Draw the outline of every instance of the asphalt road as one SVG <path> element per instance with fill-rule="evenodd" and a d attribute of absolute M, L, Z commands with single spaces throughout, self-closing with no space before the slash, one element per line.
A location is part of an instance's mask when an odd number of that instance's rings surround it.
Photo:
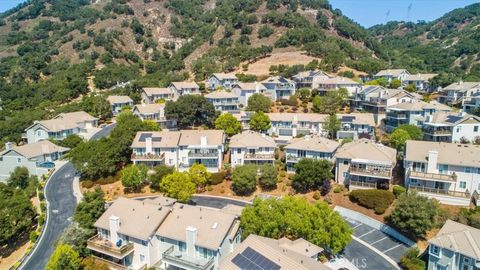
<path fill-rule="evenodd" d="M 45 196 L 48 203 L 48 218 L 45 229 L 35 249 L 19 268 L 23 270 L 37 270 L 45 269 L 46 264 L 50 256 L 53 252 L 55 244 L 62 233 L 69 225 L 75 209 L 77 201 L 74 195 L 73 186 L 74 178 L 77 172 L 74 168 L 72 164 L 68 162 L 54 173 L 48 182 L 45 188 Z M 90 140 L 95 140 L 109 135 L 116 124 L 112 124 L 95 133 Z"/>

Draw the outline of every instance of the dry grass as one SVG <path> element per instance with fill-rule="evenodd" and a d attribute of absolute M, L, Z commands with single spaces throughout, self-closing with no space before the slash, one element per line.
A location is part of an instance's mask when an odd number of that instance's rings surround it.
<path fill-rule="evenodd" d="M 300 64 L 304 65 L 308 64 L 311 60 L 319 60 L 319 58 L 314 57 L 306 55 L 304 52 L 295 49 L 295 51 L 291 51 L 294 48 L 284 48 L 290 51 L 286 51 L 280 50 L 275 49 L 273 53 L 268 57 L 261 59 L 254 63 L 250 64 L 246 72 L 245 73 L 260 75 L 269 75 L 269 69 L 271 65 L 281 65 L 279 64 L 288 65 L 293 65 Z"/>

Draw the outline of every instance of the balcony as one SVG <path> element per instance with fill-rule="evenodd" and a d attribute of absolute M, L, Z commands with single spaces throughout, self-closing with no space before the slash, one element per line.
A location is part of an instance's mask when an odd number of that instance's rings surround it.
<path fill-rule="evenodd" d="M 456 177 L 452 175 L 442 174 L 430 173 L 422 172 L 410 171 L 409 174 L 409 178 L 412 178 L 420 180 L 433 181 L 447 182 L 451 183 L 452 182 L 456 182 Z"/>
<path fill-rule="evenodd" d="M 417 186 L 409 185 L 408 190 L 413 190 L 419 192 L 423 192 L 433 194 L 445 195 L 454 197 L 465 198 L 470 198 L 471 196 L 470 192 L 465 192 L 453 191 L 442 189 L 436 188 L 432 188 L 421 186 Z"/>
<path fill-rule="evenodd" d="M 427 134 L 435 136 L 451 136 L 452 134 L 452 130 L 448 129 L 440 129 L 426 128 L 422 131 L 426 134 Z"/>
<path fill-rule="evenodd" d="M 185 253 L 177 250 L 172 246 L 166 250 L 163 254 L 163 262 L 185 269 L 192 270 L 204 270 L 211 269 L 214 263 L 214 257 L 209 258 L 195 257 L 190 257 Z"/>
<path fill-rule="evenodd" d="M 351 180 L 349 182 L 350 187 L 351 186 L 352 186 L 364 188 L 376 189 L 377 187 L 377 183 L 375 182 L 357 181 Z"/>
<path fill-rule="evenodd" d="M 190 158 L 218 158 L 218 152 L 201 152 L 189 151 L 188 156 Z"/>
<path fill-rule="evenodd" d="M 137 154 L 133 153 L 131 156 L 131 160 L 163 160 L 165 155 L 164 153 L 157 154 L 153 153 Z"/>
<path fill-rule="evenodd" d="M 91 238 L 87 240 L 87 248 L 113 257 L 121 259 L 133 252 L 134 248 L 133 243 L 129 243 L 123 244 L 123 242 L 121 246 L 117 246 L 113 243 L 97 234 Z"/>
<path fill-rule="evenodd" d="M 362 168 L 355 166 L 350 166 L 349 170 L 349 174 L 353 175 L 370 177 L 375 178 L 383 178 L 390 179 L 392 175 L 390 167 L 371 167 L 367 166 L 366 168 Z"/>
<path fill-rule="evenodd" d="M 273 153 L 271 154 L 264 154 L 250 153 L 246 153 L 244 157 L 245 160 L 271 160 L 275 159 L 275 155 Z"/>

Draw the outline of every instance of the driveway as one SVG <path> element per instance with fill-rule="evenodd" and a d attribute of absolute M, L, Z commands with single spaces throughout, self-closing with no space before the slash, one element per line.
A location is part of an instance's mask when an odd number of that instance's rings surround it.
<path fill-rule="evenodd" d="M 67 163 L 54 172 L 48 181 L 45 188 L 45 194 L 47 205 L 48 217 L 45 226 L 44 231 L 40 237 L 37 245 L 30 255 L 25 260 L 22 264 L 19 269 L 32 270 L 36 270 L 45 269 L 46 264 L 50 256 L 53 252 L 55 244 L 62 233 L 70 224 L 77 202 L 74 192 L 73 186 L 74 178 L 77 172 L 71 163 Z M 107 126 L 91 137 L 91 140 L 98 139 L 109 135 L 116 124 Z"/>

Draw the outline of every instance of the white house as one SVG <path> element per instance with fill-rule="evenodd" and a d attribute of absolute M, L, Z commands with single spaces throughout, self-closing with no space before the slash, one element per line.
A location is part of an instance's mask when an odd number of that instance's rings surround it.
<path fill-rule="evenodd" d="M 273 100 L 287 99 L 295 94 L 296 89 L 295 84 L 292 80 L 279 76 L 270 77 L 260 83 L 266 88 L 265 94 Z"/>
<path fill-rule="evenodd" d="M 199 87 L 197 83 L 195 82 L 188 82 L 184 81 L 186 82 L 172 82 L 169 86 L 168 88 L 174 93 L 174 97 L 175 99 L 181 96 L 186 95 L 199 95 L 200 93 Z"/>
<path fill-rule="evenodd" d="M 445 104 L 455 104 L 460 103 L 464 100 L 468 100 L 471 96 L 476 94 L 480 92 L 480 82 L 464 82 L 460 81 L 460 82 L 450 84 L 439 91 L 438 101 Z"/>
<path fill-rule="evenodd" d="M 165 116 L 165 104 L 158 104 L 154 103 L 148 104 L 142 103 L 142 104 L 134 106 L 133 110 L 133 114 L 140 118 L 143 121 L 150 120 L 148 121 L 153 121 L 159 124 L 162 129 L 176 129 L 176 120 L 167 120 Z"/>
<path fill-rule="evenodd" d="M 326 135 L 323 129 L 323 125 L 326 121 L 327 115 L 323 114 L 309 113 L 268 113 L 271 123 L 271 128 L 266 132 L 270 135 L 276 137 L 280 140 L 288 141 L 290 139 L 299 135 Z"/>
<path fill-rule="evenodd" d="M 98 126 L 98 119 L 83 111 L 77 111 L 79 112 L 62 113 L 53 118 L 48 120 L 36 121 L 25 130 L 26 132 L 23 137 L 28 143 L 32 143 L 49 139 L 62 140 L 69 136 L 69 135 L 76 134 L 80 136 L 84 136 L 90 130 Z"/>
<path fill-rule="evenodd" d="M 446 204 L 468 206 L 472 199 L 472 195 L 479 192 L 480 188 L 480 146 L 476 145 L 459 144 L 439 142 L 415 141 L 408 140 L 406 144 L 406 152 L 404 160 L 405 176 L 405 186 L 410 190 L 414 190 L 421 194 L 438 200 L 442 203 Z"/>
<path fill-rule="evenodd" d="M 257 82 L 247 83 L 243 83 L 239 82 L 233 86 L 232 92 L 238 96 L 239 98 L 239 102 L 244 106 L 246 106 L 248 102 L 248 98 L 252 95 L 256 93 L 260 93 L 264 94 L 265 93 L 267 89 L 263 84 Z"/>
<path fill-rule="evenodd" d="M 262 134 L 252 131 L 245 131 L 231 137 L 229 146 L 230 148 L 230 158 L 232 167 L 247 164 L 273 164 L 275 160 L 275 150 L 276 146 L 275 142 L 272 138 Z"/>
<path fill-rule="evenodd" d="M 405 76 L 402 82 L 404 86 L 409 85 L 414 85 L 417 90 L 420 91 L 426 91 L 428 92 L 434 90 L 431 85 L 430 82 L 433 78 L 437 76 L 439 74 L 424 74 L 416 73 L 418 74 L 414 74 Z"/>
<path fill-rule="evenodd" d="M 212 92 L 205 95 L 205 97 L 207 101 L 213 104 L 216 110 L 223 112 L 232 112 L 230 113 L 238 112 L 240 103 L 239 100 L 239 96 L 232 92 L 225 91 L 221 90 L 217 90 L 217 91 Z"/>
<path fill-rule="evenodd" d="M 213 73 L 208 79 L 207 83 L 208 85 L 208 89 L 212 90 L 216 90 L 217 88 L 222 87 L 230 90 L 239 81 L 237 77 L 233 74 L 221 73 Z"/>
<path fill-rule="evenodd" d="M 410 73 L 405 69 L 385 69 L 387 70 L 382 70 L 373 76 L 374 78 L 375 79 L 384 78 L 390 83 L 393 79 L 397 79 L 401 81 L 404 81 L 406 77 L 410 75 Z"/>
<path fill-rule="evenodd" d="M 172 89 L 170 88 L 148 87 L 149 88 L 146 87 L 141 90 L 142 103 L 149 104 L 155 103 L 160 100 L 162 101 L 166 101 L 173 100 L 174 98 L 174 93 Z"/>
<path fill-rule="evenodd" d="M 421 99 L 421 96 L 417 94 L 411 93 L 405 90 L 397 89 L 391 89 L 380 86 L 366 86 L 361 88 L 359 92 L 357 92 L 352 100 L 353 106 L 360 110 L 377 114 L 384 114 L 389 107 L 395 105 L 399 103 L 410 102 L 414 102 Z"/>
<path fill-rule="evenodd" d="M 122 111 L 125 107 L 129 107 L 132 108 L 134 104 L 133 100 L 128 96 L 121 96 L 113 95 L 107 97 L 107 101 L 109 102 L 111 106 L 111 110 L 113 115 L 116 115 Z"/>
<path fill-rule="evenodd" d="M 334 76 L 329 75 L 326 73 L 320 70 L 311 70 L 307 71 L 303 71 L 291 77 L 293 78 L 291 79 L 295 82 L 297 90 L 298 89 L 303 88 L 318 89 L 321 81 L 323 81 L 331 78 Z"/>
<path fill-rule="evenodd" d="M 472 93 L 472 95 L 468 98 L 463 100 L 462 106 L 462 110 L 467 113 L 475 113 L 478 108 L 480 108 L 480 91 L 478 92 Z"/>
<path fill-rule="evenodd" d="M 354 96 L 356 92 L 360 90 L 362 85 L 358 82 L 346 77 L 337 76 L 320 81 L 318 87 L 319 93 L 322 95 L 329 91 L 333 91 L 338 90 L 342 88 L 346 89 L 348 93 L 349 98 L 350 97 Z"/>
<path fill-rule="evenodd" d="M 48 173 L 48 171 L 54 168 L 53 162 L 61 158 L 69 149 L 67 148 L 58 146 L 47 140 L 44 140 L 20 146 L 15 146 L 15 148 L 11 142 L 6 143 L 4 151 L 0 152 L 0 181 L 5 180 L 9 177 L 10 173 L 14 171 L 16 167 L 26 167 L 31 175 L 35 175 L 40 177 L 44 174 Z"/>
<path fill-rule="evenodd" d="M 476 228 L 459 223 L 448 219 L 436 236 L 428 240 L 428 270 L 449 269 L 463 269 L 474 270 L 480 268 L 480 230 Z"/>
<path fill-rule="evenodd" d="M 340 143 L 336 141 L 327 139 L 327 138 L 319 136 L 313 136 L 307 135 L 302 138 L 297 138 L 293 139 L 285 146 L 286 158 L 286 163 L 287 171 L 291 173 L 295 171 L 295 164 L 299 162 L 302 158 L 323 159 L 333 161 L 333 157 L 336 151 L 340 147 Z"/>
<path fill-rule="evenodd" d="M 426 121 L 423 124 L 422 128 L 424 135 L 424 140 L 439 142 L 452 142 L 456 143 L 463 142 L 472 142 L 476 140 L 480 140 L 480 117 L 463 113 L 437 112 L 432 115 L 426 117 Z"/>

